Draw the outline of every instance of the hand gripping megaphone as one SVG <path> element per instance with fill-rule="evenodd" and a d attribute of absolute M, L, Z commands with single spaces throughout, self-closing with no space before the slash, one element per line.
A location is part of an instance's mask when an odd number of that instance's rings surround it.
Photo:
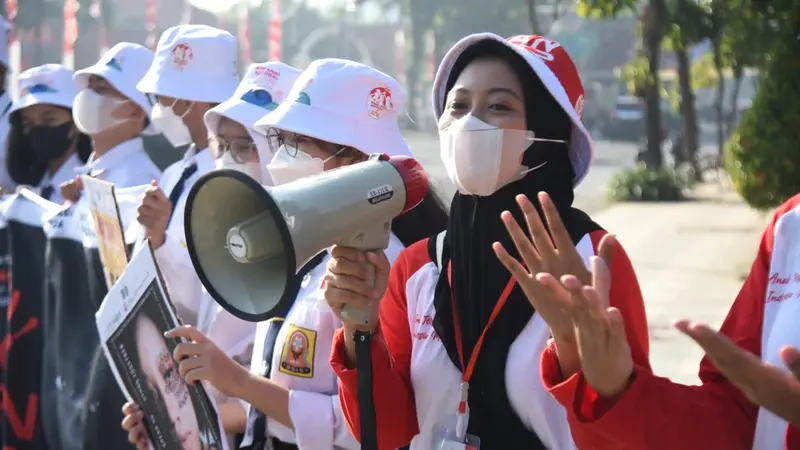
<path fill-rule="evenodd" d="M 273 318 L 277 311 L 285 311 L 293 302 L 300 288 L 300 279 L 296 275 L 304 265 L 323 250 L 335 244 L 365 250 L 382 250 L 388 246 L 392 219 L 420 204 L 428 191 L 428 176 L 417 161 L 410 157 L 375 154 L 363 162 L 329 171 L 275 187 L 266 187 L 241 172 L 230 170 L 216 170 L 201 176 L 189 192 L 185 210 L 185 232 L 188 251 L 197 274 L 211 296 L 230 313 L 246 321 L 257 322 Z M 370 312 L 351 309 L 343 311 L 354 322 L 368 324 Z"/>

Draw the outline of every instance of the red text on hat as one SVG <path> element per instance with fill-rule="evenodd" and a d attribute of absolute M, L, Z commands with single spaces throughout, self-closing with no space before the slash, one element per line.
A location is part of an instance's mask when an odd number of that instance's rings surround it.
<path fill-rule="evenodd" d="M 274 69 L 269 67 L 259 66 L 255 68 L 255 75 L 258 77 L 263 77 L 263 82 L 267 87 L 272 88 L 280 77 L 280 71 Z"/>
<path fill-rule="evenodd" d="M 581 118 L 583 110 L 583 104 L 584 88 L 576 67 L 564 48 L 556 41 L 537 35 L 518 35 L 506 39 L 509 43 L 523 48 L 543 61 L 559 81 L 578 117 Z"/>

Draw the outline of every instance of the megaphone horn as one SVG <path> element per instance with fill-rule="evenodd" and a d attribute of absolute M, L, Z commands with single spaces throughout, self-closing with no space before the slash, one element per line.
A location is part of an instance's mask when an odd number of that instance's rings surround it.
<path fill-rule="evenodd" d="M 201 176 L 189 192 L 185 210 L 185 234 L 190 257 L 200 279 L 211 296 L 224 308 L 241 319 L 254 322 L 266 320 L 288 310 L 297 296 L 301 281 L 296 275 L 314 256 L 335 244 L 366 250 L 382 250 L 388 246 L 392 219 L 418 205 L 428 192 L 428 178 L 420 164 L 412 158 L 400 156 L 392 157 L 376 154 L 364 162 L 328 171 L 276 187 L 264 187 L 247 175 L 234 170 L 216 170 Z M 370 319 L 370 311 L 346 309 L 344 313 L 353 321 L 366 324 Z"/>

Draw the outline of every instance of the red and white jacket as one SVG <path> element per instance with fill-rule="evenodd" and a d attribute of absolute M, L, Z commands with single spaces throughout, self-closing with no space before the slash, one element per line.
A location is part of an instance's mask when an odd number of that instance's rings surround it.
<path fill-rule="evenodd" d="M 691 450 L 767 450 L 800 449 L 800 431 L 768 411 L 753 404 L 716 369 L 707 358 L 701 362 L 699 374 L 702 386 L 683 386 L 653 375 L 649 369 L 637 365 L 632 383 L 627 391 L 614 402 L 601 398 L 588 386 L 580 373 L 562 381 L 556 355 L 549 349 L 542 354 L 541 373 L 545 385 L 559 402 L 567 408 L 574 437 L 580 449 Z M 746 350 L 760 356 L 763 360 L 784 367 L 777 352 L 785 345 L 800 346 L 800 198 L 799 194 L 777 209 L 763 235 L 755 262 L 720 331 Z"/>
<path fill-rule="evenodd" d="M 402 252 L 393 266 L 388 287 L 380 306 L 380 324 L 372 343 L 374 396 L 380 450 L 395 449 L 411 443 L 412 450 L 430 450 L 436 447 L 446 428 L 452 428 L 455 423 L 461 377 L 461 372 L 454 366 L 433 327 L 435 288 L 440 271 L 428 254 L 428 239 L 413 245 Z M 550 339 L 549 327 L 538 314 L 534 315 L 510 348 L 505 374 L 496 374 L 505 378 L 512 407 L 525 424 L 536 433 L 547 447 L 553 450 L 575 449 L 564 408 L 549 394 L 540 381 L 539 360 Z M 649 347 L 645 314 L 641 293 L 630 262 L 622 247 L 618 245 L 613 260 L 612 298 L 625 299 L 627 303 L 617 305 L 627 321 L 634 360 L 642 367 L 649 368 L 648 355 Z M 345 367 L 344 333 L 340 330 L 335 334 L 331 356 L 331 363 L 340 380 L 339 393 L 345 418 L 354 436 L 359 437 L 359 413 L 357 397 L 357 371 Z M 597 231 L 585 236 L 577 245 L 586 262 L 594 255 L 604 231 Z"/>

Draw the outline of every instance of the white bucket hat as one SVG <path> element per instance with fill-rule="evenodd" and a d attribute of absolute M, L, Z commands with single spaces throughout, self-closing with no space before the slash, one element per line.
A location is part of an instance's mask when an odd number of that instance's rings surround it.
<path fill-rule="evenodd" d="M 254 131 L 264 134 L 266 132 L 256 129 L 255 123 L 269 112 L 277 108 L 278 104 L 284 100 L 301 73 L 299 69 L 280 62 L 266 62 L 251 65 L 232 97 L 206 112 L 204 119 L 209 132 L 215 133 L 221 117 L 226 117 Z"/>
<path fill-rule="evenodd" d="M 238 45 L 235 37 L 226 31 L 204 25 L 179 25 L 167 29 L 160 37 L 152 65 L 138 84 L 137 89 L 146 94 L 160 95 L 184 100 L 215 103 L 220 103 L 228 99 L 234 92 L 238 84 L 237 63 Z"/>
<path fill-rule="evenodd" d="M 151 113 L 152 106 L 146 95 L 137 89 L 136 86 L 153 62 L 154 56 L 153 52 L 145 47 L 134 43 L 123 42 L 117 44 L 107 51 L 96 64 L 75 72 L 74 79 L 78 91 L 88 88 L 89 78 L 93 75 L 100 76 L 126 97 L 142 108 L 149 117 Z M 161 133 L 152 121 L 149 126 L 142 132 L 146 135 L 154 135 Z"/>
<path fill-rule="evenodd" d="M 584 88 L 575 65 L 565 50 L 558 42 L 537 35 L 519 35 L 506 39 L 491 33 L 480 33 L 467 36 L 455 44 L 446 54 L 438 69 L 434 82 L 432 96 L 434 113 L 437 123 L 442 114 L 447 92 L 447 83 L 450 78 L 453 67 L 465 50 L 480 42 L 489 40 L 501 43 L 519 54 L 529 65 L 558 103 L 569 116 L 573 124 L 569 153 L 575 174 L 574 185 L 578 185 L 585 177 L 588 172 L 594 152 L 593 141 L 581 120 L 584 100 Z"/>
<path fill-rule="evenodd" d="M 256 127 L 263 132 L 273 128 L 304 135 L 325 141 L 357 149 L 366 154 L 383 153 L 390 155 L 411 155 L 409 147 L 403 137 L 399 127 L 399 112 L 404 110 L 406 95 L 395 79 L 371 67 L 351 61 L 339 59 L 321 59 L 312 62 L 296 81 L 286 100 L 256 123 Z"/>
<path fill-rule="evenodd" d="M 20 97 L 13 105 L 9 111 L 10 114 L 30 106 L 38 104 L 47 104 L 72 109 L 77 90 L 73 78 L 74 72 L 62 65 L 56 64 L 46 64 L 26 70 L 19 75 L 19 87 Z"/>
<path fill-rule="evenodd" d="M 265 131 L 256 128 L 255 123 L 265 115 L 276 108 L 285 98 L 302 71 L 281 62 L 252 63 L 232 97 L 206 112 L 204 119 L 207 128 L 211 134 L 217 134 L 221 116 L 225 117 L 246 127 L 253 140 L 257 143 L 259 157 L 261 161 L 269 162 L 273 155 L 273 151 L 267 140 Z"/>

